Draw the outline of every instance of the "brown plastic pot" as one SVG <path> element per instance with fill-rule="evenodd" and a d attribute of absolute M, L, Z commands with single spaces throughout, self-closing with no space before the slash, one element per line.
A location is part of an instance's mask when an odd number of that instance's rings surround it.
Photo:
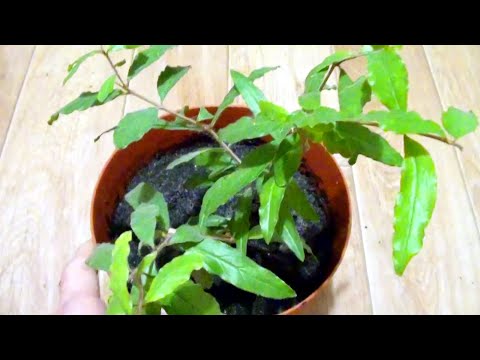
<path fill-rule="evenodd" d="M 179 145 L 197 134 L 193 132 L 181 131 L 152 130 L 139 141 L 122 150 L 118 150 L 114 152 L 102 170 L 94 192 L 91 208 L 91 223 L 92 241 L 97 244 L 111 241 L 109 234 L 109 222 L 117 204 L 125 195 L 126 187 L 138 170 L 147 165 L 154 155 L 160 151 L 166 151 L 172 147 Z M 312 145 L 304 156 L 306 167 L 318 178 L 318 185 L 327 195 L 334 228 L 333 253 L 328 266 L 326 279 L 312 294 L 295 306 L 283 312 L 282 315 L 291 315 L 298 314 L 303 307 L 320 297 L 340 264 L 347 246 L 351 227 L 351 208 L 349 195 L 345 180 L 339 167 L 331 155 L 321 145 Z M 233 106 L 226 109 L 216 124 L 216 128 L 221 128 L 237 120 L 242 117 L 251 115 L 249 108 Z M 198 107 L 190 110 L 185 114 L 190 117 L 196 116 L 199 111 Z M 216 113 L 216 107 L 208 107 L 209 113 Z M 174 118 L 169 115 L 163 118 L 170 121 Z"/>

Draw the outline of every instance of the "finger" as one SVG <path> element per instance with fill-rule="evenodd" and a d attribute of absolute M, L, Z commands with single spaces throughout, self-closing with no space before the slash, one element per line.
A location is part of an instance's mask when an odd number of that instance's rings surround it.
<path fill-rule="evenodd" d="M 85 296 L 76 296 L 65 302 L 60 306 L 59 313 L 62 315 L 105 315 L 105 305 L 101 299 L 97 297 Z"/>

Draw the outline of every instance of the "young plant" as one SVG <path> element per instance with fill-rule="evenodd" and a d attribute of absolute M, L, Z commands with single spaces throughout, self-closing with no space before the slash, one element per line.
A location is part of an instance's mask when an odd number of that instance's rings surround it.
<path fill-rule="evenodd" d="M 234 85 L 213 115 L 203 107 L 195 118 L 164 107 L 163 101 L 174 86 L 189 71 L 190 67 L 166 67 L 159 75 L 157 82 L 159 101 L 147 98 L 130 88 L 128 82 L 174 47 L 169 45 L 109 45 L 84 55 L 69 66 L 65 83 L 73 76 L 84 61 L 93 56 L 103 57 L 111 66 L 112 72 L 98 92 L 85 92 L 54 114 L 48 122 L 52 125 L 60 116 L 102 105 L 119 97 L 130 95 L 145 101 L 150 107 L 126 115 L 112 130 L 115 147 L 122 149 L 139 140 L 152 129 L 187 130 L 207 134 L 217 143 L 217 147 L 201 149 L 180 157 L 171 163 L 167 170 L 186 162 L 194 162 L 208 170 L 208 181 L 196 181 L 198 186 L 207 187 L 199 216 L 175 229 L 170 226 L 168 206 L 162 194 L 143 182 L 126 195 L 126 201 L 134 210 L 131 216 L 131 230 L 124 233 L 112 244 L 100 244 L 88 262 L 92 268 L 109 271 L 112 294 L 108 302 L 108 314 L 159 314 L 162 308 L 169 314 L 221 314 L 219 304 L 208 291 L 213 275 L 241 289 L 267 298 L 280 299 L 296 297 L 295 291 L 275 274 L 259 265 L 247 256 L 247 245 L 250 239 L 262 239 L 268 244 L 275 241 L 284 243 L 301 262 L 305 260 L 305 251 L 312 251 L 297 231 L 291 210 L 307 221 L 318 221 L 318 216 L 293 177 L 300 166 L 304 152 L 311 143 L 322 144 L 329 152 L 341 154 L 352 166 L 361 155 L 390 166 L 401 167 L 401 184 L 394 211 L 393 262 L 396 273 L 402 276 L 410 260 L 422 249 L 425 229 L 431 218 L 437 195 L 437 180 L 434 164 L 427 150 L 410 135 L 419 135 L 461 148 L 455 141 L 474 131 L 479 123 L 475 114 L 451 107 L 442 116 L 442 126 L 407 108 L 409 75 L 399 53 L 401 46 L 381 45 L 365 46 L 357 53 L 342 51 L 332 54 L 311 70 L 306 79 L 304 93 L 298 98 L 300 109 L 290 112 L 268 101 L 254 81 L 276 68 L 260 68 L 247 75 L 231 70 Z M 218 131 L 213 128 L 221 114 L 239 95 L 244 99 L 252 114 Z M 240 159 L 230 146 L 244 140 L 261 138 L 268 135 L 274 140 L 258 147 Z M 128 81 L 122 78 L 117 70 L 126 60 L 113 64 L 110 53 L 129 49 L 137 52 L 128 72 Z M 359 57 L 367 57 L 368 74 L 352 80 L 343 69 L 341 64 Z M 141 247 L 149 250 L 136 268 L 131 269 L 128 260 L 133 233 L 139 239 Z M 371 131 L 372 127 L 404 136 L 404 152 L 402 157 L 379 133 Z M 163 249 L 170 246 L 181 248 L 182 254 L 158 269 L 155 261 Z M 338 92 L 339 110 L 321 105 L 321 92 L 334 90 Z M 217 209 L 236 196 L 236 211 L 230 220 L 216 214 Z M 385 106 L 385 110 L 365 113 L 363 109 L 374 95 Z M 250 224 L 254 191 L 259 192 L 258 224 Z M 339 70 L 338 86 L 330 88 L 327 84 L 335 69 Z M 174 115 L 175 121 L 159 120 L 159 110 Z"/>

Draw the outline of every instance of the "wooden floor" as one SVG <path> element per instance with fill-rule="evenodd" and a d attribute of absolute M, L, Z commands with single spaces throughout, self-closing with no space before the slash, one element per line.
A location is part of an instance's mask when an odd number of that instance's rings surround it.
<path fill-rule="evenodd" d="M 144 105 L 133 99 L 120 99 L 103 107 L 71 115 L 49 128 L 47 121 L 51 114 L 84 90 L 96 90 L 111 72 L 105 61 L 89 59 L 65 88 L 61 86 L 68 64 L 94 47 L 90 46 L 0 46 L 0 314 L 52 314 L 57 303 L 59 278 L 63 267 L 78 245 L 89 238 L 89 207 L 93 189 L 101 168 L 114 149 L 110 135 L 94 145 L 95 136 L 117 123 L 123 114 Z M 311 314 L 480 314 L 480 131 L 461 140 L 464 152 L 431 140 L 423 142 L 434 156 L 439 179 L 439 198 L 432 222 L 428 229 L 423 251 L 411 263 L 403 277 L 396 276 L 393 271 L 391 238 L 394 200 L 399 187 L 399 171 L 362 158 L 352 167 L 339 158 L 354 201 L 353 229 L 348 251 L 331 285 L 319 301 L 304 311 Z M 268 98 L 292 110 L 297 107 L 296 97 L 302 92 L 303 81 L 309 70 L 333 51 L 356 46 L 181 46 L 133 80 L 133 88 L 155 98 L 156 77 L 166 62 L 172 65 L 192 65 L 191 71 L 170 95 L 167 103 L 172 107 L 219 104 L 231 84 L 228 69 L 235 69 L 245 73 L 257 67 L 278 65 L 282 67 L 257 82 Z M 453 105 L 480 113 L 480 46 L 405 46 L 402 53 L 410 73 L 409 106 L 428 118 L 439 120 L 443 109 Z M 346 68 L 353 75 L 359 74 L 365 66 L 362 60 L 356 60 Z M 332 107 L 337 105 L 335 97 L 327 97 L 325 102 Z M 379 108 L 379 103 L 370 103 L 369 109 Z M 400 139 L 389 137 L 398 147 Z"/>

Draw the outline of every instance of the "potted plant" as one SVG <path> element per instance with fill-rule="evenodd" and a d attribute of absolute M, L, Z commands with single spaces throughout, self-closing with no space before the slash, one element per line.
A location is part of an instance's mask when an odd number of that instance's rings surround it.
<path fill-rule="evenodd" d="M 412 135 L 431 138 L 459 148 L 456 140 L 475 130 L 478 122 L 474 113 L 451 107 L 442 115 L 442 126 L 407 108 L 408 74 L 399 52 L 400 45 L 366 45 L 357 53 L 338 51 L 308 72 L 303 94 L 299 96 L 299 109 L 292 112 L 268 101 L 254 82 L 276 68 L 260 68 L 247 75 L 231 70 L 234 85 L 219 106 L 176 110 L 166 108 L 162 101 L 188 71 L 189 67 L 165 67 L 156 80 L 159 99 L 149 99 L 133 90 L 117 70 L 125 61 L 113 63 L 111 52 L 131 50 L 137 52 L 128 70 L 128 79 L 132 79 L 174 47 L 169 45 L 108 45 L 84 55 L 69 66 L 66 83 L 86 59 L 98 55 L 110 64 L 113 72 L 97 92 L 85 92 L 54 114 L 48 122 L 52 125 L 60 116 L 102 105 L 121 96 L 133 96 L 143 100 L 147 108 L 124 115 L 117 126 L 98 136 L 111 132 L 117 149 L 103 169 L 92 202 L 92 237 L 98 246 L 88 261 L 88 266 L 109 272 L 111 293 L 107 308 L 108 314 L 160 314 L 162 310 L 169 314 L 293 314 L 306 302 L 321 294 L 321 289 L 338 267 L 347 243 L 351 220 L 348 192 L 340 170 L 330 154 L 341 154 L 353 165 L 359 155 L 402 169 L 400 190 L 394 209 L 393 263 L 396 273 L 401 276 L 411 260 L 421 250 L 425 231 L 435 206 L 437 185 L 434 163 L 428 152 Z M 352 80 L 341 65 L 358 57 L 367 57 L 368 74 Z M 405 141 L 403 155 L 391 146 L 376 129 L 401 135 Z M 325 91 L 337 91 L 339 100 L 339 110 L 321 105 L 321 93 Z M 364 112 L 363 108 L 373 95 L 386 107 L 383 111 Z M 338 87 L 327 86 L 327 80 L 338 71 Z M 249 108 L 230 106 L 240 95 Z M 159 119 L 159 111 L 167 113 Z"/>

